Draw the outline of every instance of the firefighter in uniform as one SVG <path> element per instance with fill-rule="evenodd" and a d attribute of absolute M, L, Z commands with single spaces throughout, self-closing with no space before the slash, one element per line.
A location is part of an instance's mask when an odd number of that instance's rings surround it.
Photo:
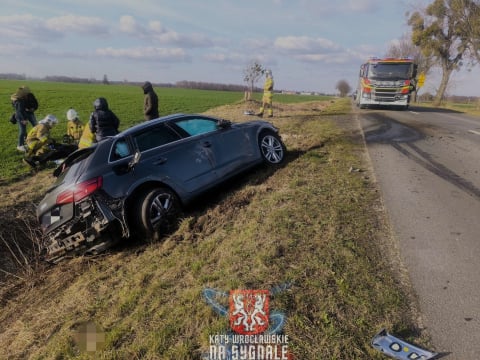
<path fill-rule="evenodd" d="M 266 70 L 265 73 L 266 78 L 265 80 L 264 87 L 264 91 L 262 101 L 262 106 L 257 114 L 258 116 L 262 117 L 264 113 L 264 110 L 267 109 L 268 117 L 272 117 L 273 115 L 272 101 L 273 93 L 273 89 L 274 83 L 272 74 L 271 70 Z"/>
<path fill-rule="evenodd" d="M 85 126 L 85 127 L 79 141 L 78 148 L 81 149 L 86 148 L 91 146 L 96 142 L 95 135 L 95 134 L 91 132 L 89 126 Z"/>
<path fill-rule="evenodd" d="M 50 131 L 58 122 L 57 118 L 53 115 L 49 114 L 28 132 L 26 139 L 26 152 L 23 161 L 33 168 L 37 168 L 37 163 L 46 158 L 54 149 L 54 141 L 50 135 Z"/>
<path fill-rule="evenodd" d="M 72 108 L 67 111 L 66 115 L 67 119 L 67 136 L 68 141 L 63 142 L 69 143 L 78 144 L 82 135 L 84 128 L 83 124 L 79 119 L 77 112 Z"/>

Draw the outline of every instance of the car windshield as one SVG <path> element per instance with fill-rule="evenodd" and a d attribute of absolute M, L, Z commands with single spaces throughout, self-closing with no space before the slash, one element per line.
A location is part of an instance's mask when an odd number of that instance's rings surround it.
<path fill-rule="evenodd" d="M 378 63 L 374 64 L 370 64 L 368 70 L 368 78 L 373 79 L 409 79 L 411 76 L 411 69 L 412 67 L 410 63 Z"/>

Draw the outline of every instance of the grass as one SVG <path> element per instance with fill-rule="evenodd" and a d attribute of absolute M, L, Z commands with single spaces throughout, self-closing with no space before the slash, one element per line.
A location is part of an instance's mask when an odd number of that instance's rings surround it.
<path fill-rule="evenodd" d="M 441 104 L 441 108 L 448 109 L 459 112 L 474 116 L 480 116 L 480 101 L 473 101 L 466 103 L 448 101 Z M 420 106 L 424 106 L 429 107 L 433 106 L 431 102 L 420 102 L 413 105 Z"/>
<path fill-rule="evenodd" d="M 177 230 L 160 242 L 148 244 L 133 243 L 101 256 L 68 260 L 42 273 L 33 286 L 4 293 L 0 300 L 4 306 L 0 315 L 0 358 L 19 359 L 199 359 L 209 348 L 209 335 L 222 334 L 229 329 L 228 318 L 220 316 L 206 304 L 201 291 L 208 288 L 227 292 L 234 289 L 270 289 L 286 284 L 291 285 L 270 298 L 270 309 L 283 312 L 288 320 L 283 331 L 290 337 L 289 347 L 296 359 L 384 359 L 369 346 L 372 336 L 383 327 L 398 335 L 424 343 L 426 338 L 419 339 L 407 293 L 394 272 L 386 247 L 389 243 L 380 200 L 370 174 L 363 143 L 350 136 L 359 132 L 349 115 L 350 101 L 345 99 L 326 103 L 277 104 L 272 122 L 279 128 L 289 150 L 287 163 L 279 169 L 259 168 L 217 189 L 203 198 L 186 212 Z M 105 332 L 104 350 L 94 355 L 81 352 L 74 340 L 75 330 L 80 324 L 91 321 Z M 243 105 L 235 104 L 212 109 L 208 113 L 244 122 Z M 350 167 L 359 168 L 362 172 L 349 172 Z"/>

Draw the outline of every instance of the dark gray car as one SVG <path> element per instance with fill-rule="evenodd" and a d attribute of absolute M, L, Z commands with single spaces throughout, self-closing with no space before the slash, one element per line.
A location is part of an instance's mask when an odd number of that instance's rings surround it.
<path fill-rule="evenodd" d="M 47 260 L 55 262 L 70 254 L 98 253 L 122 238 L 127 238 L 133 234 L 146 238 L 159 238 L 174 222 L 183 206 L 207 190 L 233 176 L 263 162 L 272 165 L 280 164 L 284 160 L 286 150 L 276 128 L 269 123 L 261 120 L 241 123 L 232 123 L 226 120 L 200 115 L 175 114 L 139 124 L 113 137 L 108 138 L 89 148 L 79 150 L 69 156 L 54 172 L 57 179 L 37 208 L 37 215 L 45 236 Z"/>

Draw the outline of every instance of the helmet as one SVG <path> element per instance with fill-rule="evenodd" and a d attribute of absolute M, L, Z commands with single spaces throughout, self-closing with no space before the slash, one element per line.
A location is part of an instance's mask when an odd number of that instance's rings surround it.
<path fill-rule="evenodd" d="M 108 104 L 106 99 L 102 97 L 98 98 L 93 102 L 94 109 L 97 110 L 108 110 Z"/>
<path fill-rule="evenodd" d="M 40 123 L 47 125 L 51 127 L 52 127 L 57 124 L 58 124 L 58 122 L 57 118 L 53 115 L 52 114 L 48 114 L 45 118 L 40 121 Z"/>
<path fill-rule="evenodd" d="M 272 77 L 272 71 L 269 69 L 268 68 L 265 72 L 265 75 L 268 77 Z"/>
<path fill-rule="evenodd" d="M 66 114 L 67 119 L 72 121 L 78 118 L 78 115 L 76 111 L 72 108 L 68 110 Z"/>

